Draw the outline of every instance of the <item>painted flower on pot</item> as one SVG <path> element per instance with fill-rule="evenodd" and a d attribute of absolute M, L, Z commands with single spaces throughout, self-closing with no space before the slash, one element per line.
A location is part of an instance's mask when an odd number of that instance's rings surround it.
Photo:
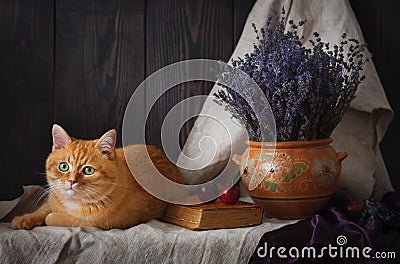
<path fill-rule="evenodd" d="M 313 162 L 315 166 L 312 172 L 313 176 L 318 178 L 318 184 L 321 185 L 326 185 L 330 184 L 337 174 L 337 170 L 336 170 L 334 161 L 329 159 L 325 157 L 321 157 L 321 159 L 317 159 Z"/>
<path fill-rule="evenodd" d="M 240 166 L 240 171 L 242 175 L 242 180 L 247 184 L 249 184 L 253 176 L 259 177 L 263 178 L 261 187 L 272 192 L 284 192 L 285 190 L 282 184 L 289 183 L 309 169 L 309 162 L 303 159 L 295 158 L 292 157 L 283 152 L 284 153 L 276 153 L 273 155 L 269 154 L 265 155 L 256 155 L 254 158 L 244 157 L 241 163 L 237 162 Z M 244 153 L 248 155 L 248 152 Z"/>

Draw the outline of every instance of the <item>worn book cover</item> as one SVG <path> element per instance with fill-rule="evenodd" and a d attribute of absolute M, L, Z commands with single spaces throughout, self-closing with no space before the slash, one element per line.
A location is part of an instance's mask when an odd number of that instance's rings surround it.
<path fill-rule="evenodd" d="M 188 206 L 171 204 L 167 206 L 165 213 L 161 220 L 193 230 L 203 230 L 227 228 L 248 227 L 258 225 L 262 222 L 263 210 L 261 206 L 244 202 L 240 202 L 234 205 L 228 205 L 221 203 L 209 203 L 205 204 Z"/>

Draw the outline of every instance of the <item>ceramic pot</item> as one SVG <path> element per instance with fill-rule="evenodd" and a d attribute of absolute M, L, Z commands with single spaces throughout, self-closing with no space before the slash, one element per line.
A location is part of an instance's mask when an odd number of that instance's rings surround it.
<path fill-rule="evenodd" d="M 263 206 L 266 217 L 273 217 L 283 219 L 299 219 L 311 217 L 323 208 L 330 199 L 334 191 L 338 181 L 341 169 L 341 163 L 347 156 L 346 152 L 337 153 L 330 145 L 333 139 L 326 139 L 303 141 L 281 142 L 272 143 L 268 142 L 248 142 L 248 148 L 242 156 L 234 155 L 233 159 L 240 169 L 241 177 L 243 183 L 254 202 Z M 258 178 L 260 183 L 253 189 L 249 191 L 249 184 L 253 176 Z"/>

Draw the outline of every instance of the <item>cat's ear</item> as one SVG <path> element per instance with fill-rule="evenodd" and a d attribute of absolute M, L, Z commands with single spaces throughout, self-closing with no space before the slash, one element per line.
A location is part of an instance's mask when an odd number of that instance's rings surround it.
<path fill-rule="evenodd" d="M 101 151 L 105 154 L 109 155 L 113 153 L 116 142 L 116 138 L 117 134 L 115 129 L 114 129 L 105 133 L 98 141 L 96 145 L 96 146 L 100 148 Z"/>
<path fill-rule="evenodd" d="M 66 145 L 72 141 L 71 138 L 64 129 L 60 126 L 56 124 L 54 124 L 52 129 L 53 145 L 53 151 L 64 148 Z"/>

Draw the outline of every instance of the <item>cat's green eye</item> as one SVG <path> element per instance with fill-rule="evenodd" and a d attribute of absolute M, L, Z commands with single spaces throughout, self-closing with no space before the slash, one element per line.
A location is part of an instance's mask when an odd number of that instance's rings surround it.
<path fill-rule="evenodd" d="M 62 162 L 58 165 L 58 169 L 62 172 L 65 172 L 69 170 L 69 166 L 66 162 Z"/>
<path fill-rule="evenodd" d="M 86 175 L 93 175 L 95 173 L 95 169 L 93 167 L 87 166 L 83 168 L 83 173 Z"/>

